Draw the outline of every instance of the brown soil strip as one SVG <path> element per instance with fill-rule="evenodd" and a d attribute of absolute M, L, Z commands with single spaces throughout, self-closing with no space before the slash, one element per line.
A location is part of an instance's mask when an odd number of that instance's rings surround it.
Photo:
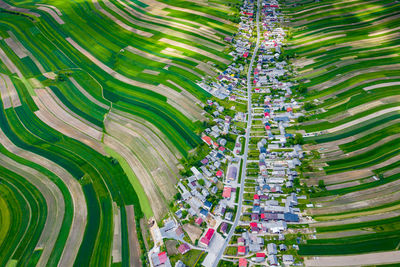
<path fill-rule="evenodd" d="M 122 251 L 121 249 L 122 245 L 121 224 L 121 218 L 120 209 L 114 201 L 113 206 L 114 220 L 113 218 L 114 226 L 113 246 L 112 253 L 112 261 L 113 263 L 122 262 Z"/>
<path fill-rule="evenodd" d="M 334 267 L 343 266 L 359 266 L 388 264 L 392 263 L 396 263 L 400 262 L 400 251 L 391 251 L 389 252 L 383 252 L 363 254 L 352 255 L 346 256 L 326 256 L 318 257 L 314 259 L 305 259 L 305 265 L 312 267 L 326 267 L 330 266 Z"/>
<path fill-rule="evenodd" d="M 133 267 L 141 267 L 142 265 L 140 258 L 140 247 L 137 235 L 136 229 L 136 225 L 133 205 L 130 205 L 125 207 L 126 211 L 128 228 L 129 248 L 130 254 L 130 266 Z"/>
<path fill-rule="evenodd" d="M 56 12 L 52 9 L 48 7 L 44 6 L 39 6 L 38 9 L 43 11 L 49 14 L 57 23 L 61 25 L 65 24 L 65 23 Z"/>

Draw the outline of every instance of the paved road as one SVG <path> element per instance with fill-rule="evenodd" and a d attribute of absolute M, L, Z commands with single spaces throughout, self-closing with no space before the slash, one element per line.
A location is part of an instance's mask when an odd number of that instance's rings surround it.
<path fill-rule="evenodd" d="M 234 223 L 230 230 L 228 235 L 213 264 L 212 263 L 212 267 L 216 267 L 221 259 L 222 256 L 233 234 L 235 229 L 238 224 L 241 214 L 243 195 L 244 185 L 246 173 L 246 168 L 248 151 L 250 136 L 251 125 L 252 119 L 252 101 L 251 97 L 252 93 L 252 83 L 251 79 L 253 68 L 254 61 L 257 55 L 257 52 L 259 48 L 260 38 L 259 18 L 260 10 L 260 0 L 258 0 L 257 3 L 256 24 L 257 30 L 257 39 L 256 46 L 253 52 L 247 75 L 247 84 L 248 106 L 248 116 L 246 132 L 245 137 L 246 139 L 245 144 L 245 148 L 243 156 L 243 166 L 241 176 L 241 183 L 239 197 L 238 207 Z"/>

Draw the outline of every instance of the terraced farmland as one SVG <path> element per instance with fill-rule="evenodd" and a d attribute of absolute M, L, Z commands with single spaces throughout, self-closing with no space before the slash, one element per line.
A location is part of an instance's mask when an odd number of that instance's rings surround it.
<path fill-rule="evenodd" d="M 287 14 L 291 19 L 292 37 L 286 53 L 289 57 L 293 57 L 300 82 L 297 89 L 304 97 L 308 114 L 302 119 L 298 130 L 302 130 L 308 142 L 308 149 L 317 155 L 306 170 L 307 184 L 315 186 L 313 202 L 320 205 L 307 211 L 318 221 L 310 227 L 316 228 L 316 239 L 311 239 L 299 249 L 302 255 L 340 255 L 399 250 L 400 240 L 399 228 L 400 139 L 399 130 L 400 92 L 399 51 L 400 37 L 400 2 L 391 0 L 343 1 L 291 1 L 287 0 Z M 399 251 L 385 258 L 381 263 L 400 261 Z M 323 261 L 319 261 L 315 266 L 324 266 Z M 368 264 L 377 264 L 370 260 Z M 374 258 L 380 258 L 378 253 Z"/>
<path fill-rule="evenodd" d="M 51 1 L 22 1 L 0 0 L 0 93 L 1 97 L 0 124 L 0 266 L 128 266 L 134 255 L 134 247 L 144 247 L 141 231 L 132 231 L 135 227 L 140 230 L 140 219 L 154 216 L 158 220 L 165 215 L 168 205 L 176 191 L 174 186 L 181 167 L 179 160 L 188 156 L 190 151 L 201 142 L 198 134 L 203 127 L 203 111 L 199 103 L 211 96 L 195 83 L 229 64 L 232 59 L 224 52 L 228 45 L 223 39 L 236 31 L 236 0 L 190 1 L 121 0 Z"/>

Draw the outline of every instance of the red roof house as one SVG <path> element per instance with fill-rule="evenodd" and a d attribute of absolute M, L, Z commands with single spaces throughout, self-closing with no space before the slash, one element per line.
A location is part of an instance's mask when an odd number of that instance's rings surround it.
<path fill-rule="evenodd" d="M 254 200 L 259 199 L 259 195 L 258 194 L 254 194 L 253 198 Z"/>
<path fill-rule="evenodd" d="M 208 247 L 211 240 L 214 234 L 215 230 L 211 228 L 207 230 L 207 232 L 203 238 L 201 238 L 200 243 L 201 243 L 206 246 Z"/>
<path fill-rule="evenodd" d="M 223 174 L 224 173 L 220 170 L 219 169 L 216 173 L 216 177 L 221 178 Z"/>
<path fill-rule="evenodd" d="M 162 252 L 158 254 L 158 256 L 160 264 L 164 264 L 167 260 L 168 259 L 166 253 L 167 252 Z"/>
<path fill-rule="evenodd" d="M 178 251 L 182 254 L 183 254 L 187 253 L 190 249 L 189 245 L 187 243 L 183 243 L 178 247 Z"/>
<path fill-rule="evenodd" d="M 251 222 L 250 225 L 250 227 L 257 227 L 257 222 Z"/>
<path fill-rule="evenodd" d="M 195 221 L 196 224 L 201 225 L 201 224 L 203 221 L 204 220 L 200 217 L 198 217 Z"/>
<path fill-rule="evenodd" d="M 263 253 L 259 252 L 261 253 L 256 253 L 256 257 L 265 258 L 265 253 Z"/>
<path fill-rule="evenodd" d="M 245 258 L 240 258 L 239 261 L 239 267 L 247 267 L 247 259 Z"/>
<path fill-rule="evenodd" d="M 225 198 L 230 198 L 231 196 L 231 189 L 233 188 L 229 187 L 224 187 L 222 197 Z"/>
<path fill-rule="evenodd" d="M 244 246 L 238 246 L 238 255 L 245 255 L 246 253 L 246 247 Z"/>
<path fill-rule="evenodd" d="M 244 58 L 247 58 L 249 56 L 249 52 L 245 52 L 243 55 Z"/>
<path fill-rule="evenodd" d="M 204 136 L 203 135 L 202 140 L 208 144 L 209 145 L 213 144 L 212 143 L 212 139 L 208 136 Z"/>

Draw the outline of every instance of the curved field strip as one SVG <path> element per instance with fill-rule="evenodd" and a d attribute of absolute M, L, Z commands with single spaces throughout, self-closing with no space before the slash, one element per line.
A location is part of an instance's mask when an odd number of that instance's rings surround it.
<path fill-rule="evenodd" d="M 33 169 L 18 163 L 0 153 L 0 165 L 8 169 L 25 178 L 30 182 L 38 189 L 45 199 L 47 207 L 47 217 L 39 240 L 36 246 L 37 249 L 42 249 L 40 260 L 38 261 L 38 265 L 42 266 L 46 265 L 53 249 L 63 222 L 65 207 L 64 199 L 62 193 L 53 183 L 47 181 L 45 184 L 47 177 Z"/>
<path fill-rule="evenodd" d="M 13 144 L 1 130 L 0 133 L 0 137 L 1 143 L 6 149 L 12 153 L 37 164 L 56 174 L 65 184 L 67 190 L 72 199 L 73 205 L 73 218 L 69 234 L 63 250 L 62 251 L 62 255 L 59 263 L 64 266 L 72 266 L 71 259 L 75 258 L 82 240 L 87 218 L 87 210 L 86 205 L 82 205 L 85 201 L 82 189 L 76 179 L 64 169 L 53 162 L 45 158 L 26 150 L 21 149 Z"/>
<path fill-rule="evenodd" d="M 115 6 L 111 2 L 107 0 L 103 0 L 106 6 L 114 12 L 126 20 L 135 25 L 154 30 L 170 35 L 178 37 L 184 39 L 188 39 L 188 36 L 184 34 L 171 29 L 169 27 L 179 28 L 192 33 L 192 34 L 199 35 L 205 38 L 218 41 L 222 44 L 223 42 L 216 36 L 210 35 L 201 31 L 187 27 L 184 25 L 173 23 L 168 23 L 168 28 L 157 25 L 159 23 L 165 22 L 165 21 L 147 17 L 140 12 L 136 12 L 132 9 L 127 9 L 130 15 L 140 20 L 134 19 Z M 225 47 L 197 37 L 192 37 L 193 41 L 197 42 L 207 47 L 209 47 L 218 51 L 222 51 Z M 150 22 L 151 24 L 141 21 L 141 20 Z"/>

